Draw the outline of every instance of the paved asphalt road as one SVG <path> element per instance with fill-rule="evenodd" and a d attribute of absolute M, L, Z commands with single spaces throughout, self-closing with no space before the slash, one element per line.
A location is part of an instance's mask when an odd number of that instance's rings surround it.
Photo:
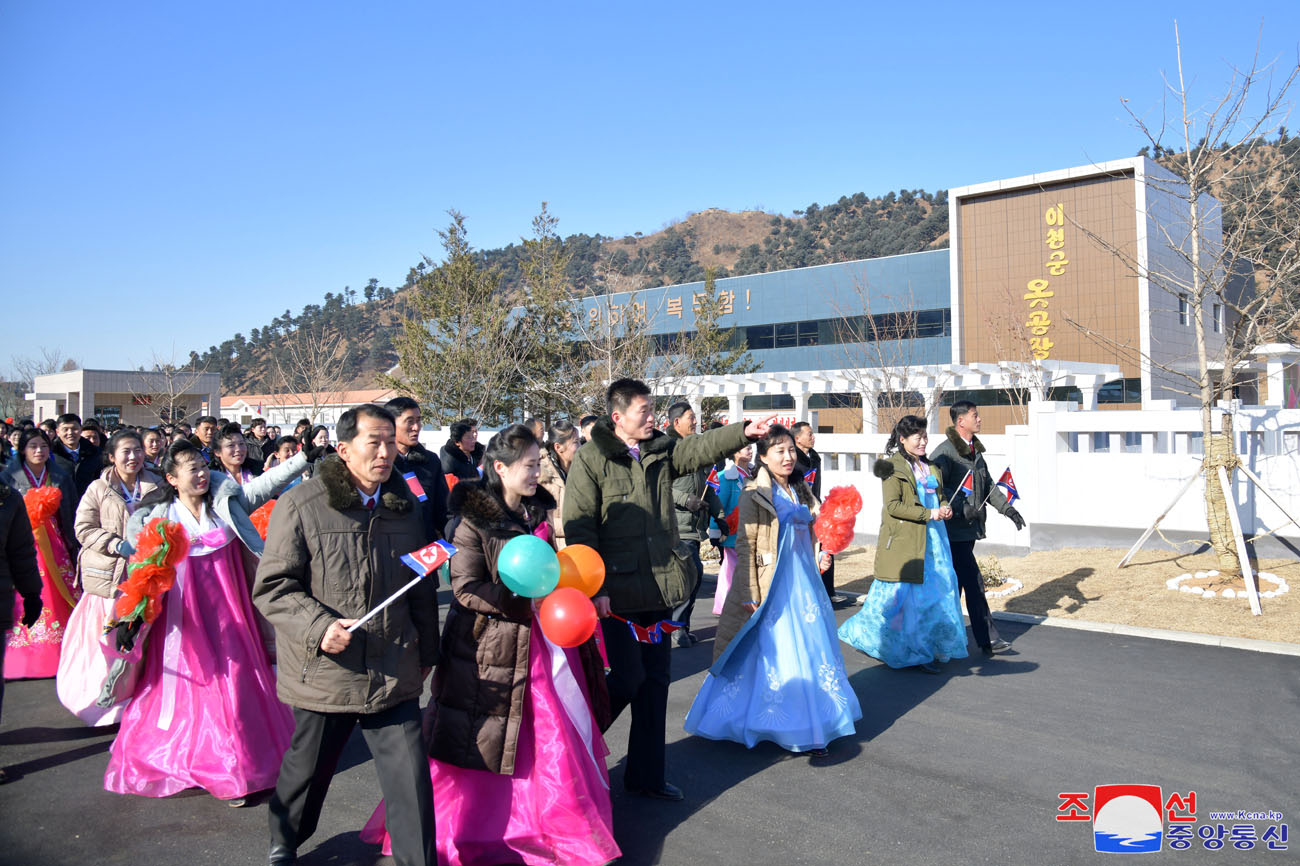
<path fill-rule="evenodd" d="M 846 647 L 847 670 L 865 711 L 855 736 L 833 742 L 828 759 L 797 758 L 767 743 L 752 749 L 687 737 L 680 726 L 710 659 L 714 621 L 703 599 L 696 629 L 706 640 L 689 650 L 675 650 L 668 737 L 669 778 L 687 791 L 685 803 L 667 804 L 623 795 L 620 789 L 628 719 L 621 718 L 609 734 L 616 831 L 627 864 L 1071 864 L 1097 861 L 1089 824 L 1054 821 L 1059 795 L 1110 783 L 1160 784 L 1166 793 L 1195 791 L 1201 821 L 1209 810 L 1278 809 L 1291 824 L 1300 805 L 1300 760 L 1296 744 L 1300 662 L 1292 657 L 1055 628 L 999 625 L 1017 651 L 987 662 L 982 656 L 951 662 L 942 676 L 890 669 Z M 0 761 L 15 779 L 0 789 L 0 864 L 181 864 L 187 866 L 264 863 L 267 836 L 265 804 L 234 810 L 197 791 L 162 800 L 106 794 L 101 785 L 112 733 L 83 728 L 56 703 L 53 680 L 9 683 L 0 733 Z M 326 805 L 320 829 L 302 850 L 303 866 L 390 863 L 356 836 L 379 796 L 364 742 L 354 736 Z M 1162 852 L 1161 861 L 1294 862 L 1295 852 L 1239 851 Z"/>

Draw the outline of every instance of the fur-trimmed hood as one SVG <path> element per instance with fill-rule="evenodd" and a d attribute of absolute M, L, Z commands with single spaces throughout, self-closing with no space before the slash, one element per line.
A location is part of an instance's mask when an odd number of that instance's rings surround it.
<path fill-rule="evenodd" d="M 607 459 L 630 458 L 627 444 L 616 435 L 612 419 L 605 417 L 596 422 L 592 427 L 591 442 L 602 454 Z M 659 430 L 653 430 L 651 438 L 640 442 L 642 459 L 650 454 L 668 450 L 673 440 L 669 435 Z"/>
<path fill-rule="evenodd" d="M 882 480 L 887 479 L 893 475 L 898 475 L 910 479 L 914 477 L 910 462 L 902 451 L 896 451 L 891 456 L 878 458 L 873 465 L 873 474 Z"/>
<path fill-rule="evenodd" d="M 481 528 L 492 530 L 520 524 L 517 515 L 509 511 L 504 502 L 490 490 L 484 482 L 461 482 L 452 489 L 449 502 L 449 512 L 455 514 Z M 548 512 L 556 507 L 556 501 L 546 489 L 539 485 L 534 495 L 522 499 L 528 517 L 529 531 L 545 519 Z"/>
<path fill-rule="evenodd" d="M 361 498 L 342 459 L 333 454 L 320 460 L 316 465 L 315 472 L 325 486 L 330 506 L 339 512 L 362 507 Z M 400 474 L 393 472 L 380 487 L 380 502 L 383 507 L 400 514 L 410 511 L 412 506 L 412 498 L 405 481 Z"/>
<path fill-rule="evenodd" d="M 955 429 L 955 426 L 950 425 L 947 429 L 946 434 L 948 439 L 952 444 L 958 455 L 965 460 L 969 460 L 973 459 L 972 449 L 962 438 Z M 973 452 L 981 454 L 986 450 L 976 435 L 972 435 Z"/>

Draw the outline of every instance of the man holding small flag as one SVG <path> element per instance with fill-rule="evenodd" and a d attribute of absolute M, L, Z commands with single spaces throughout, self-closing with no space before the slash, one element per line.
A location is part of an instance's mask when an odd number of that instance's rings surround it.
<path fill-rule="evenodd" d="M 297 849 L 313 833 L 339 759 L 352 731 L 360 724 L 373 758 L 387 808 L 387 824 L 397 864 L 436 864 L 432 789 L 418 703 L 424 682 L 439 655 L 436 581 L 418 578 L 451 552 L 437 545 L 429 549 L 418 500 L 393 468 L 397 448 L 394 416 L 384 407 L 366 404 L 344 412 L 337 424 L 338 454 L 319 461 L 314 477 L 287 492 L 277 502 L 254 586 L 253 601 L 275 628 L 278 657 L 277 696 L 294 710 L 295 729 L 270 805 L 270 864 L 296 863 Z"/>
<path fill-rule="evenodd" d="M 1025 526 L 1025 521 L 1011 503 L 1014 498 L 1014 483 L 1010 488 L 1013 494 L 1010 500 L 994 483 L 983 455 L 984 447 L 976 435 L 983 425 L 978 410 L 971 401 L 958 401 L 949 408 L 953 425 L 948 427 L 946 438 L 930 455 L 931 462 L 937 466 L 942 474 L 945 496 L 952 505 L 953 515 L 946 523 L 960 594 L 964 592 L 973 635 L 982 652 L 987 656 L 1009 649 L 1011 644 L 1000 638 L 993 623 L 983 587 L 982 577 L 974 551 L 975 542 L 985 537 L 985 503 L 989 504 L 1014 523 L 1018 531 Z M 1009 468 L 1002 478 L 1010 482 Z"/>

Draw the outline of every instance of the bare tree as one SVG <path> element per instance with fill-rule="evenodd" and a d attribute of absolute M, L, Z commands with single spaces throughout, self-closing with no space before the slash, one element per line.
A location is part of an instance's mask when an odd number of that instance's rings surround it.
<path fill-rule="evenodd" d="M 159 423 L 175 423 L 186 419 L 190 413 L 187 395 L 193 394 L 201 376 L 206 372 L 207 364 L 196 365 L 193 354 L 187 364 L 176 364 L 174 353 L 166 359 L 154 351 L 148 365 L 141 368 L 128 384 L 133 404 L 147 407 Z"/>
<path fill-rule="evenodd" d="M 341 404 L 348 382 L 343 372 L 351 348 L 340 332 L 330 332 L 323 323 L 315 326 L 300 326 L 286 336 L 278 351 L 274 354 L 271 379 L 274 390 L 278 391 L 287 405 L 298 405 L 305 416 L 314 424 L 321 417 L 324 406 Z"/>
<path fill-rule="evenodd" d="M 579 404 L 587 411 L 601 412 L 605 388 L 609 383 L 619 378 L 655 379 L 662 387 L 680 375 L 680 364 L 671 357 L 657 357 L 656 343 L 649 330 L 662 312 L 662 298 L 659 306 L 654 308 L 632 288 L 635 279 L 621 273 L 607 261 L 603 261 L 596 269 L 596 282 L 607 298 L 617 295 L 626 295 L 626 303 L 616 304 L 598 299 L 588 307 L 576 304 L 570 324 L 576 350 L 574 362 L 581 371 Z"/>
<path fill-rule="evenodd" d="M 916 341 L 922 332 L 922 322 L 915 298 L 910 289 L 900 295 L 872 291 L 864 280 L 855 279 L 850 301 L 831 301 L 838 317 L 834 327 L 837 346 L 846 377 L 856 386 L 864 402 L 863 411 L 874 412 L 883 423 L 879 429 L 889 429 L 904 415 L 933 409 L 941 403 L 944 389 L 952 377 L 945 367 L 923 363 Z"/>
<path fill-rule="evenodd" d="M 1017 297 L 1006 287 L 1004 304 L 987 308 L 984 317 L 984 325 L 1006 383 L 1006 389 L 1011 399 L 1011 408 L 1014 424 L 1028 424 L 1028 405 L 1031 400 L 1046 400 L 1060 375 L 1059 371 L 1048 369 L 1036 355 L 1031 342 L 1032 329 L 1015 313 Z"/>
<path fill-rule="evenodd" d="M 1149 357 L 1130 346 L 1116 346 L 1160 373 L 1166 389 L 1192 395 L 1198 404 L 1205 455 L 1200 472 L 1205 476 L 1205 503 L 1210 540 L 1223 574 L 1241 575 L 1248 564 L 1241 562 L 1223 483 L 1240 465 L 1235 448 L 1231 413 L 1223 413 L 1220 431 L 1214 431 L 1214 411 L 1221 400 L 1231 401 L 1255 346 L 1271 335 L 1292 334 L 1300 322 L 1293 305 L 1273 301 L 1295 297 L 1298 275 L 1295 245 L 1296 208 L 1259 169 L 1259 146 L 1286 121 L 1288 95 L 1300 71 L 1300 64 L 1277 68 L 1259 61 L 1258 48 L 1247 69 L 1233 68 L 1223 96 L 1202 107 L 1184 77 L 1181 44 L 1176 23 L 1177 78 L 1165 78 L 1167 100 L 1156 123 L 1148 123 L 1124 103 L 1127 111 L 1176 179 L 1147 178 L 1152 190 L 1177 202 L 1185 210 L 1183 220 L 1163 222 L 1157 242 L 1167 255 L 1153 256 L 1151 265 L 1080 226 L 1091 239 L 1119 258 L 1132 273 L 1165 292 L 1170 306 L 1188 318 L 1194 334 L 1194 358 Z M 1259 290 L 1251 293 L 1242 278 L 1253 269 Z M 1101 343 L 1114 342 L 1072 321 L 1074 325 Z M 1282 169 L 1284 176 L 1295 178 L 1294 163 Z M 1226 211 L 1240 215 L 1236 220 L 1220 220 Z M 1165 147 L 1166 134 L 1181 151 Z M 1210 195 L 1217 183 L 1222 204 Z"/>
<path fill-rule="evenodd" d="M 11 356 L 11 365 L 18 381 L 29 390 L 34 389 L 36 376 L 52 374 L 57 372 L 78 369 L 78 364 L 57 348 L 49 348 L 41 346 L 38 356 Z"/>

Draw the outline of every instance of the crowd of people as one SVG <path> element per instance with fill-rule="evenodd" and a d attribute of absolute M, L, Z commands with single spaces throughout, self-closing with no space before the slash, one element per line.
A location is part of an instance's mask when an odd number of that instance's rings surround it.
<path fill-rule="evenodd" d="M 683 800 L 664 766 L 672 650 L 699 642 L 691 622 L 703 579 L 704 544 L 720 555 L 712 666 L 683 723 L 690 734 L 753 746 L 763 740 L 815 758 L 853 730 L 863 711 L 847 677 L 840 641 L 893 667 L 938 672 L 942 663 L 968 654 L 959 596 L 965 592 L 976 646 L 988 656 L 1008 648 L 992 626 L 972 546 L 984 533 L 985 503 L 1024 526 L 982 463 L 977 408 L 957 403 L 944 441 L 930 457 L 925 419 L 903 416 L 875 468 L 884 495 L 873 582 L 860 611 L 836 628 L 833 555 L 817 543 L 822 477 L 812 426 L 766 420 L 701 426 L 690 403 L 673 403 L 661 430 L 649 387 L 625 378 L 609 385 L 602 416 L 509 425 L 481 444 L 475 419 L 457 421 L 437 454 L 420 443 L 421 406 L 407 397 L 345 411 L 333 431 L 303 419 L 290 436 L 256 418 L 247 428 L 206 416 L 190 424 L 104 429 L 71 413 L 41 424 L 6 424 L 0 494 L 0 652 L 5 679 L 55 677 L 59 701 L 87 725 L 118 725 L 103 783 L 110 792 L 158 797 L 197 787 L 237 807 L 269 789 L 270 864 L 290 864 L 316 827 L 346 740 L 359 726 L 370 748 L 383 799 L 361 833 L 403 864 L 606 863 L 617 859 L 604 734 L 624 711 L 631 715 L 622 785 L 630 793 L 661 800 Z M 561 648 L 538 627 L 538 603 L 510 592 L 499 571 L 503 549 L 519 536 L 593 548 L 604 562 L 605 582 L 592 599 L 600 625 L 584 644 Z M 448 542 L 451 603 L 440 629 L 436 576 L 414 583 L 402 557 Z M 136 599 L 133 579 L 144 569 L 157 597 Z M 418 705 L 432 673 L 432 701 Z"/>

